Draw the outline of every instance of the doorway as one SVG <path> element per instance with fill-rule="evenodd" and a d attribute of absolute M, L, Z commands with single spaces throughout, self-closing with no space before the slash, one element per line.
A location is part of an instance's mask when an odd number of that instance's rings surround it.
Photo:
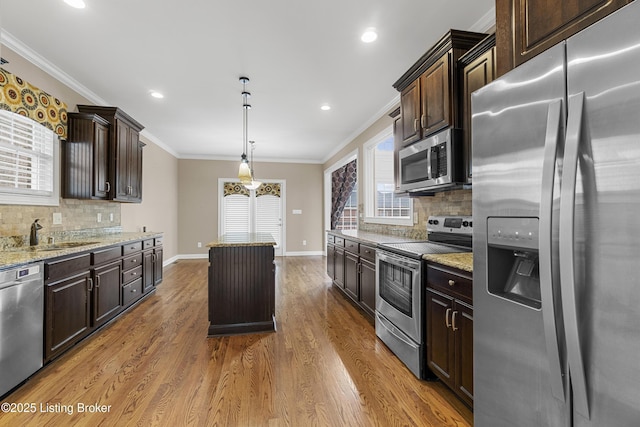
<path fill-rule="evenodd" d="M 275 256 L 281 256 L 285 253 L 284 242 L 285 229 L 284 225 L 285 199 L 285 180 L 265 180 L 261 186 L 254 190 L 248 189 L 236 179 L 219 179 L 218 193 L 220 197 L 219 204 L 219 229 L 221 234 L 237 232 L 250 233 L 270 233 L 276 241 Z"/>

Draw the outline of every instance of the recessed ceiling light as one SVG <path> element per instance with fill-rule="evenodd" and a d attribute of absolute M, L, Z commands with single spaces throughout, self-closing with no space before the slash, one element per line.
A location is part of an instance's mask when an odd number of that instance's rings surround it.
<path fill-rule="evenodd" d="M 361 39 L 364 43 L 370 43 L 376 40 L 378 36 L 377 31 L 373 28 L 369 28 L 362 34 Z"/>
<path fill-rule="evenodd" d="M 151 90 L 153 91 L 150 91 L 150 95 L 155 98 L 160 99 L 164 98 L 164 95 L 162 93 L 155 91 Z"/>
<path fill-rule="evenodd" d="M 321 106 L 321 110 L 325 111 L 329 111 L 331 108 L 331 106 L 326 104 L 325 104 Z"/>
<path fill-rule="evenodd" d="M 75 8 L 81 9 L 86 7 L 84 6 L 86 6 L 83 0 L 64 0 L 67 4 Z"/>

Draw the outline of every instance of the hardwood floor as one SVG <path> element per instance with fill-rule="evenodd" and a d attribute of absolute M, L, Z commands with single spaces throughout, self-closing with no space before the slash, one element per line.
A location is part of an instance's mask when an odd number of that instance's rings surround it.
<path fill-rule="evenodd" d="M 0 413 L 1 426 L 293 426 L 472 426 L 472 414 L 443 384 L 417 380 L 375 335 L 374 327 L 331 284 L 325 273 L 324 257 L 276 258 L 276 312 L 277 332 L 207 339 L 207 260 L 184 260 L 165 268 L 164 279 L 157 292 L 128 313 L 44 368 L 2 402 L 35 405 L 35 413 Z M 104 412 L 89 412 L 83 405 L 103 405 Z"/>

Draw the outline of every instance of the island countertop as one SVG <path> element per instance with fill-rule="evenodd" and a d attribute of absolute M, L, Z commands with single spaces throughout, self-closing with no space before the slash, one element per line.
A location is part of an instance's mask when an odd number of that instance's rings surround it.
<path fill-rule="evenodd" d="M 207 247 L 225 247 L 248 246 L 275 246 L 277 243 L 270 233 L 228 233 L 221 235 L 218 239 L 207 244 Z"/>

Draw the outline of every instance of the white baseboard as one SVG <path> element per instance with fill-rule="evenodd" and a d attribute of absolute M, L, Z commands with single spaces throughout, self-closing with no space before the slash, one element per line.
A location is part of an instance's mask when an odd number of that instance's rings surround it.
<path fill-rule="evenodd" d="M 300 251 L 298 252 L 286 252 L 285 256 L 290 256 L 294 257 L 301 256 L 312 256 L 325 255 L 324 251 Z"/>

